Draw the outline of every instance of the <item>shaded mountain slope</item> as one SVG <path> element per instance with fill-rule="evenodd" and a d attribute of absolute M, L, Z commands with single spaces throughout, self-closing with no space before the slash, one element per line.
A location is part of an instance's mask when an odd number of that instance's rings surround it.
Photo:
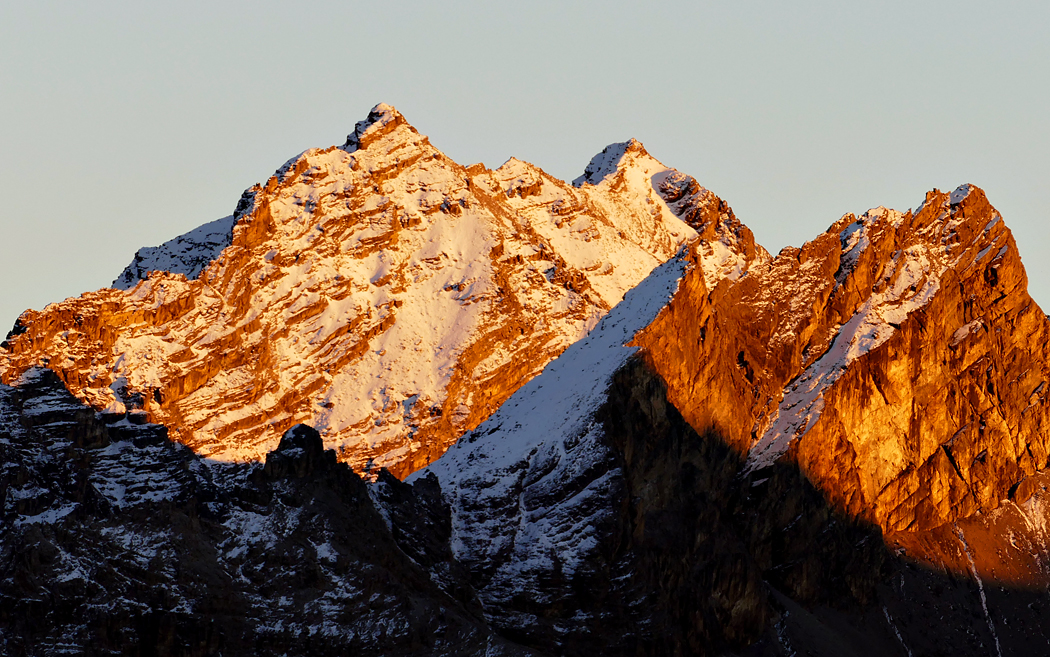
<path fill-rule="evenodd" d="M 49 369 L 33 369 L 13 388 L 0 385 L 0 504 L 0 652 L 7 655 L 102 654 L 232 655 L 326 654 L 401 655 L 532 655 L 530 651 L 509 644 L 487 628 L 473 593 L 450 556 L 440 498 L 424 485 L 413 490 L 393 479 L 384 484 L 402 497 L 388 504 L 399 511 L 397 539 L 371 499 L 365 482 L 323 448 L 318 432 L 300 425 L 287 432 L 264 466 L 210 463 L 168 439 L 164 427 L 103 418 L 71 396 Z"/>

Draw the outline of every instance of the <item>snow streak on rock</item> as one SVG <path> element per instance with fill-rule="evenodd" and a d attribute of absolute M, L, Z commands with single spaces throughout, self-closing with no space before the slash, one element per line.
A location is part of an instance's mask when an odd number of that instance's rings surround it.
<path fill-rule="evenodd" d="M 948 265 L 934 266 L 938 258 L 926 245 L 916 244 L 896 253 L 887 268 L 878 288 L 845 325 L 838 328 L 830 348 L 791 383 L 785 391 L 778 412 L 771 425 L 751 449 L 748 458 L 747 472 L 771 466 L 790 446 L 791 441 L 805 434 L 818 418 L 823 407 L 823 393 L 840 378 L 850 364 L 863 355 L 883 344 L 909 313 L 925 305 L 939 289 L 940 276 Z M 870 242 L 866 229 L 877 220 L 900 225 L 901 213 L 878 208 L 865 214 L 840 233 L 843 246 L 842 267 L 845 276 L 851 266 L 856 264 L 859 250 L 863 250 Z"/>
<path fill-rule="evenodd" d="M 785 388 L 778 409 L 749 451 L 747 469 L 751 472 L 770 466 L 787 451 L 793 441 L 805 435 L 819 418 L 824 406 L 824 394 L 843 374 L 853 362 L 885 343 L 911 313 L 926 306 L 938 291 L 945 272 L 962 265 L 963 260 L 999 220 L 997 214 L 982 233 L 977 233 L 972 244 L 960 244 L 955 230 L 961 221 L 946 208 L 934 222 L 920 230 L 918 235 L 893 254 L 871 294 L 849 320 L 835 328 L 830 347 Z M 905 219 L 902 213 L 881 207 L 869 211 L 840 230 L 841 255 L 839 271 L 835 277 L 837 287 L 844 285 L 855 267 L 862 252 L 870 246 L 872 230 L 893 232 L 901 229 Z M 955 331 L 950 345 L 955 346 L 983 323 L 979 318 Z M 949 196 L 949 208 L 962 203 L 975 187 L 963 184 Z M 989 245 L 981 249 L 967 267 L 983 260 L 996 243 L 997 235 Z M 1005 253 L 1005 246 L 997 252 L 996 259 Z"/>
<path fill-rule="evenodd" d="M 601 183 L 605 178 L 616 173 L 626 152 L 630 149 L 639 147 L 641 143 L 631 138 L 630 141 L 610 144 L 598 154 L 593 157 L 586 167 L 584 173 L 571 182 L 576 187 L 580 187 L 586 184 L 596 185 Z"/>

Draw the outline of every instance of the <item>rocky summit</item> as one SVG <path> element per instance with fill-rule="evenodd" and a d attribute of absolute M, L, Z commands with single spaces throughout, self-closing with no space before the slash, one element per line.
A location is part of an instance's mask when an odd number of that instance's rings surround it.
<path fill-rule="evenodd" d="M 28 367 L 46 363 L 78 398 L 95 408 L 136 408 L 169 427 L 172 437 L 203 455 L 226 461 L 262 459 L 288 427 L 304 421 L 319 430 L 328 446 L 360 472 L 388 468 L 402 477 L 435 459 L 566 347 L 584 335 L 632 287 L 695 235 L 706 213 L 725 212 L 725 203 L 693 183 L 687 203 L 668 204 L 662 196 L 670 181 L 685 177 L 659 163 L 636 141 L 613 145 L 598 155 L 574 186 L 554 179 L 535 166 L 512 159 L 496 170 L 456 164 L 435 148 L 391 106 L 378 105 L 341 146 L 309 150 L 284 164 L 266 183 L 245 191 L 231 219 L 215 221 L 158 247 L 142 249 L 110 288 L 23 314 L 0 359 L 0 379 L 9 383 Z M 712 256 L 733 263 L 734 253 L 727 246 Z"/>
<path fill-rule="evenodd" d="M 659 163 L 634 139 L 603 149 L 570 185 L 514 158 L 495 170 L 449 161 L 391 107 L 379 104 L 339 147 L 307 151 L 243 194 L 233 214 L 138 254 L 110 288 L 23 313 L 0 351 L 0 651 L 6 654 L 109 653 L 186 655 L 293 654 L 458 655 L 1018 655 L 1050 652 L 1050 320 L 1030 297 L 1016 244 L 1002 217 L 975 185 L 930 192 L 913 212 L 878 208 L 841 218 L 804 246 L 769 255 L 726 203 L 691 177 Z"/>

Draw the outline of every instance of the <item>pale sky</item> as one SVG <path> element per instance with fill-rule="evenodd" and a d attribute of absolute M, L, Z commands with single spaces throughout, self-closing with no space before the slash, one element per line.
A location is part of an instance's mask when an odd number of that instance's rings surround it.
<path fill-rule="evenodd" d="M 756 2 L 720 3 L 545 2 L 541 3 L 110 3 L 7 2 L 0 11 L 0 338 L 21 311 L 109 285 L 141 246 L 154 245 L 233 211 L 241 192 L 305 149 L 338 144 L 378 101 L 394 105 L 436 146 L 463 165 L 480 161 L 493 168 L 513 155 L 570 181 L 607 144 L 636 137 L 661 161 L 693 176 L 729 203 L 771 253 L 815 237 L 843 214 L 881 205 L 902 210 L 919 206 L 927 190 L 973 183 L 983 188 L 1016 236 L 1035 300 L 1050 310 L 1050 121 L 1050 2 Z"/>

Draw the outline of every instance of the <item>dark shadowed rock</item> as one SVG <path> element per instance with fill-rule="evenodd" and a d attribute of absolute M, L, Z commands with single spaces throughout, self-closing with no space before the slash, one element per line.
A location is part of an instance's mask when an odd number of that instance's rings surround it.
<path fill-rule="evenodd" d="M 267 455 L 264 470 L 266 475 L 273 478 L 294 477 L 303 478 L 311 475 L 316 471 L 322 471 L 334 467 L 337 462 L 335 450 L 325 450 L 320 434 L 315 429 L 304 424 L 298 424 L 287 430 L 282 436 L 278 448 Z"/>
<path fill-rule="evenodd" d="M 448 544 L 448 519 L 436 490 L 385 479 L 394 488 L 394 514 L 373 504 L 362 479 L 323 448 L 316 431 L 303 425 L 288 430 L 264 467 L 209 462 L 168 439 L 165 427 L 121 422 L 108 424 L 70 395 L 51 371 L 31 370 L 17 387 L 0 386 L 0 655 L 103 654 L 162 655 L 434 655 L 536 655 L 489 630 L 465 577 L 458 575 Z M 390 532 L 389 516 L 396 516 L 397 537 Z"/>

